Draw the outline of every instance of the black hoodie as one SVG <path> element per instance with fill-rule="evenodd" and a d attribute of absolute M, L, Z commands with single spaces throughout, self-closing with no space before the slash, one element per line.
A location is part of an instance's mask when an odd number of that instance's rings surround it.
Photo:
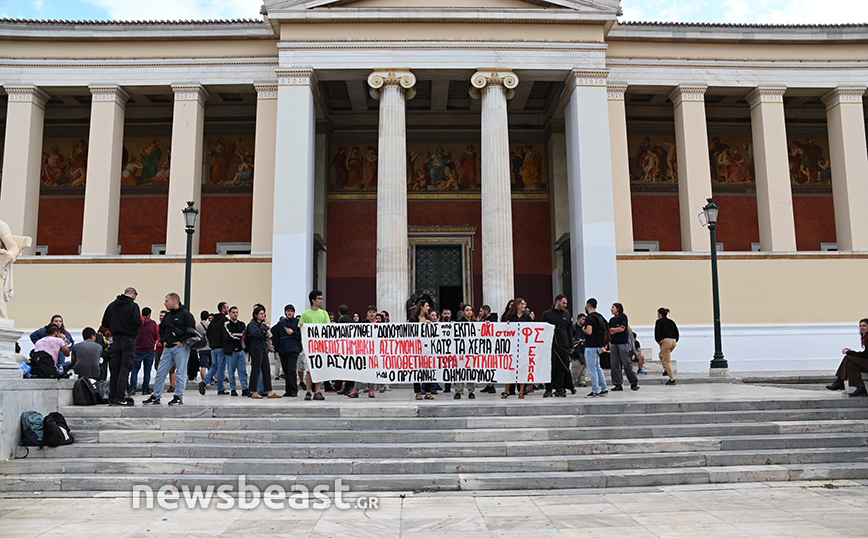
<path fill-rule="evenodd" d="M 134 299 L 126 295 L 118 295 L 116 299 L 108 305 L 102 319 L 102 325 L 109 328 L 114 337 L 121 336 L 136 338 L 139 330 L 142 326 L 142 320 L 139 306 L 135 303 Z"/>
<path fill-rule="evenodd" d="M 177 309 L 169 310 L 160 325 L 160 339 L 167 347 L 172 346 L 176 343 L 184 340 L 187 330 L 195 327 L 195 320 L 186 307 L 182 305 Z"/>

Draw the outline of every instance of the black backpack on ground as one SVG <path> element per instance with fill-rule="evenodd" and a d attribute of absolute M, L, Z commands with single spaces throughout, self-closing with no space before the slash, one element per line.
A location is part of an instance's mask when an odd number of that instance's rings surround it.
<path fill-rule="evenodd" d="M 106 380 L 102 379 L 101 380 L 97 380 L 95 385 L 97 401 L 98 404 L 108 404 L 110 397 L 110 382 Z"/>
<path fill-rule="evenodd" d="M 95 385 L 96 381 L 82 377 L 77 380 L 73 387 L 73 405 L 80 406 L 90 406 L 99 403 L 99 399 L 97 393 Z"/>
<path fill-rule="evenodd" d="M 32 351 L 30 361 L 31 371 L 30 373 L 32 377 L 45 379 L 52 378 L 60 378 L 57 368 L 51 355 L 45 351 Z"/>
<path fill-rule="evenodd" d="M 42 446 L 43 436 L 43 427 L 44 419 L 43 415 L 35 411 L 26 411 L 22 413 L 20 420 L 22 431 L 20 444 L 23 446 Z"/>
<path fill-rule="evenodd" d="M 72 444 L 74 440 L 67 423 L 63 415 L 57 412 L 51 412 L 45 418 L 43 424 L 43 433 L 42 446 L 54 447 Z"/>

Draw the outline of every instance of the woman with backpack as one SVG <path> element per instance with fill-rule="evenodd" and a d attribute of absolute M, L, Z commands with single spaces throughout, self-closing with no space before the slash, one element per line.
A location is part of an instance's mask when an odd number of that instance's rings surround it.
<path fill-rule="evenodd" d="M 273 391 L 268 354 L 268 346 L 267 341 L 270 334 L 269 325 L 266 321 L 266 312 L 262 306 L 258 305 L 253 309 L 253 318 L 247 326 L 246 335 L 247 350 L 250 354 L 251 362 L 251 371 L 249 385 L 251 389 L 250 397 L 254 399 L 262 399 L 263 395 L 257 390 L 260 375 L 262 375 L 263 391 L 267 393 L 267 398 L 281 398 L 281 396 Z"/>
<path fill-rule="evenodd" d="M 668 375 L 670 379 L 666 383 L 666 385 L 675 385 L 676 383 L 673 371 L 671 365 L 671 353 L 675 348 L 680 335 L 677 326 L 674 321 L 668 318 L 669 309 L 662 307 L 657 310 L 658 319 L 655 325 L 655 340 L 660 347 L 659 357 L 664 369 L 664 375 Z"/>

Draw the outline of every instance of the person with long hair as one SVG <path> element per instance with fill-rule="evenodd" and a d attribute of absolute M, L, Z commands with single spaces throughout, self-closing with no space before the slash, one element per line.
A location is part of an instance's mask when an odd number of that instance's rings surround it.
<path fill-rule="evenodd" d="M 857 389 L 848 396 L 853 397 L 864 397 L 868 396 L 862 376 L 862 372 L 868 372 L 868 337 L 868 318 L 862 318 L 859 323 L 860 338 L 863 351 L 857 351 L 846 347 L 842 351 L 844 357 L 836 373 L 836 380 L 825 388 L 831 390 L 844 390 L 844 381 L 847 381 L 851 387 Z"/>
<path fill-rule="evenodd" d="M 260 373 L 262 375 L 263 391 L 267 393 L 267 398 L 280 398 L 282 397 L 273 391 L 271 377 L 267 343 L 269 332 L 269 325 L 266 321 L 266 310 L 260 306 L 256 306 L 253 311 L 251 322 L 247 326 L 247 338 L 249 343 L 248 348 L 251 360 L 251 370 L 249 386 L 251 388 L 250 397 L 256 399 L 262 399 L 263 395 L 257 391 Z"/>
<path fill-rule="evenodd" d="M 416 302 L 416 307 L 409 322 L 432 323 L 430 302 L 426 299 L 422 298 Z M 414 383 L 415 400 L 430 399 L 434 399 L 433 395 L 435 383 Z"/>
<path fill-rule="evenodd" d="M 527 312 L 527 301 L 519 297 L 510 302 L 509 307 L 504 315 L 503 319 L 506 323 L 517 322 L 531 322 L 530 316 Z M 504 391 L 501 395 L 501 399 L 506 399 L 510 394 L 514 394 L 513 389 L 513 384 L 507 384 Z M 526 394 L 526 383 L 520 383 L 519 388 L 518 399 L 524 399 Z"/>
<path fill-rule="evenodd" d="M 622 368 L 633 390 L 639 390 L 638 379 L 632 369 L 631 356 L 629 348 L 629 336 L 627 329 L 629 322 L 621 303 L 613 303 L 611 309 L 612 317 L 608 322 L 610 335 L 611 371 L 612 381 L 614 385 L 612 391 L 621 391 L 623 380 Z"/>
<path fill-rule="evenodd" d="M 669 308 L 660 307 L 657 312 L 658 318 L 655 325 L 655 340 L 660 347 L 659 357 L 664 369 L 664 375 L 668 375 L 669 379 L 665 385 L 676 385 L 674 373 L 671 364 L 671 352 L 675 349 L 679 336 L 678 328 L 674 321 L 668 318 Z"/>

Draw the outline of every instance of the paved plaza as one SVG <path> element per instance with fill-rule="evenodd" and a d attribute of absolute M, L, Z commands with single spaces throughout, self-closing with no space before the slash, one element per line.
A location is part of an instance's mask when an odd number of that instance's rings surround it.
<path fill-rule="evenodd" d="M 686 486 L 632 489 L 473 495 L 449 494 L 379 495 L 379 510 L 271 510 L 262 506 L 252 510 L 185 509 L 132 509 L 130 497 L 62 498 L 44 499 L 20 498 L 0 498 L 0 536 L 20 538 L 64 537 L 97 534 L 102 537 L 225 536 L 336 537 L 340 536 L 409 537 L 417 536 L 530 537 L 710 537 L 848 537 L 864 535 L 868 502 L 868 482 L 838 481 L 822 482 Z"/>

